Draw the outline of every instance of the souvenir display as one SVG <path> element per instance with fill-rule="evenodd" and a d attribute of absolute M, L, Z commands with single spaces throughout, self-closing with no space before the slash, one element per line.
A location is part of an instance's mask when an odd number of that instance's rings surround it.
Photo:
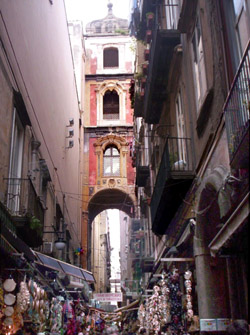
<path fill-rule="evenodd" d="M 11 306 L 6 306 L 4 309 L 4 315 L 8 317 L 12 316 L 14 312 L 14 308 Z"/>
<path fill-rule="evenodd" d="M 30 301 L 30 295 L 26 282 L 26 277 L 20 284 L 20 290 L 18 294 L 17 292 L 17 305 L 20 310 L 20 312 L 24 312 L 28 309 Z"/>
<path fill-rule="evenodd" d="M 192 276 L 192 272 L 190 270 L 186 270 L 184 275 L 185 281 L 184 283 L 186 291 L 186 313 L 187 321 L 191 322 L 194 315 L 192 307 L 192 295 L 191 297 L 192 289 L 192 284 L 191 280 Z"/>
<path fill-rule="evenodd" d="M 10 306 L 14 304 L 16 300 L 16 296 L 11 293 L 8 293 L 4 295 L 4 303 L 8 306 Z"/>
<path fill-rule="evenodd" d="M 150 335 L 162 333 L 160 334 L 174 335 L 187 334 L 187 321 L 191 322 L 194 319 L 192 307 L 192 281 L 191 283 L 192 275 L 190 269 L 185 271 L 184 278 L 186 309 L 183 309 L 182 303 L 183 303 L 180 281 L 180 274 L 178 269 L 174 265 L 169 273 L 163 273 L 161 278 L 153 288 L 153 293 L 151 297 L 147 298 L 144 304 L 141 304 L 138 310 L 138 315 L 139 327 L 138 334 L 142 334 L 147 331 Z"/>
<path fill-rule="evenodd" d="M 3 289 L 7 292 L 12 292 L 14 291 L 16 287 L 16 283 L 13 278 L 8 278 L 10 279 L 6 279 L 3 284 Z"/>

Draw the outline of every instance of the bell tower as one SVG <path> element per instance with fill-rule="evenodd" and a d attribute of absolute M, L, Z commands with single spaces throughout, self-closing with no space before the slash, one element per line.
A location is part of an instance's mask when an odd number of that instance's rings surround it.
<path fill-rule="evenodd" d="M 86 77 L 84 127 L 84 165 L 83 190 L 82 246 L 90 250 L 91 224 L 96 215 L 107 209 L 116 208 L 123 211 L 132 217 L 134 216 L 135 208 L 134 183 L 135 174 L 131 159 L 130 149 L 133 138 L 133 111 L 131 107 L 129 90 L 133 74 L 134 55 L 131 49 L 132 40 L 128 32 L 128 20 L 117 18 L 113 13 L 113 4 L 108 0 L 108 13 L 103 19 L 93 21 L 87 24 L 85 41 L 86 51 Z M 91 256 L 87 255 L 84 266 L 89 268 Z"/>

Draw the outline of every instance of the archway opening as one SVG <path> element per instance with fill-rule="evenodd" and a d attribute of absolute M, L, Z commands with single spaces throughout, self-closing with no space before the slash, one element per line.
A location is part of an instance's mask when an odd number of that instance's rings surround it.
<path fill-rule="evenodd" d="M 95 291 L 99 293 L 111 293 L 122 294 L 122 289 L 124 282 L 127 278 L 128 268 L 130 260 L 127 253 L 130 247 L 129 228 L 131 224 L 134 211 L 134 206 L 132 198 L 126 193 L 116 189 L 110 189 L 101 191 L 94 195 L 89 204 L 88 247 L 88 262 L 89 268 L 96 278 Z M 107 304 L 100 302 L 100 308 L 117 308 L 117 304 Z"/>
<path fill-rule="evenodd" d="M 117 209 L 126 213 L 128 216 L 133 217 L 134 215 L 134 204 L 132 199 L 130 195 L 120 190 L 113 188 L 109 188 L 111 189 L 107 189 L 100 191 L 94 195 L 91 199 L 89 203 L 88 209 L 89 215 L 89 222 L 92 222 L 96 215 L 100 213 L 105 210 L 112 209 Z"/>

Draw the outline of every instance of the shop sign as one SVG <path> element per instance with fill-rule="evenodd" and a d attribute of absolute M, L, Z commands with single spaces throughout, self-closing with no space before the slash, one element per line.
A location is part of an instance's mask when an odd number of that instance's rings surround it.
<path fill-rule="evenodd" d="M 217 331 L 217 324 L 216 319 L 200 319 L 200 331 Z"/>
<path fill-rule="evenodd" d="M 123 301 L 122 293 L 95 293 L 94 292 L 93 297 L 96 301 L 103 302 L 119 301 L 119 302 Z"/>

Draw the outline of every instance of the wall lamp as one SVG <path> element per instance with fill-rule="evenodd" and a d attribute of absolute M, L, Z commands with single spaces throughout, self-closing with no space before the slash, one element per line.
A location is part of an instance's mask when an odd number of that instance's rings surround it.
<path fill-rule="evenodd" d="M 74 141 L 73 140 L 69 140 L 68 147 L 65 147 L 68 149 L 73 148 L 74 144 Z"/>
<path fill-rule="evenodd" d="M 66 126 L 69 127 L 70 127 L 74 125 L 74 120 L 75 119 L 71 118 L 69 120 L 69 125 Z"/>
<path fill-rule="evenodd" d="M 74 130 L 73 129 L 69 129 L 68 132 L 68 136 L 65 138 L 72 138 L 74 135 Z"/>
<path fill-rule="evenodd" d="M 64 237 L 64 231 L 59 231 L 53 230 L 55 231 L 43 231 L 43 234 L 55 234 L 57 235 L 57 239 L 54 242 L 54 244 L 57 250 L 63 250 L 65 247 L 67 243 L 67 242 Z"/>

